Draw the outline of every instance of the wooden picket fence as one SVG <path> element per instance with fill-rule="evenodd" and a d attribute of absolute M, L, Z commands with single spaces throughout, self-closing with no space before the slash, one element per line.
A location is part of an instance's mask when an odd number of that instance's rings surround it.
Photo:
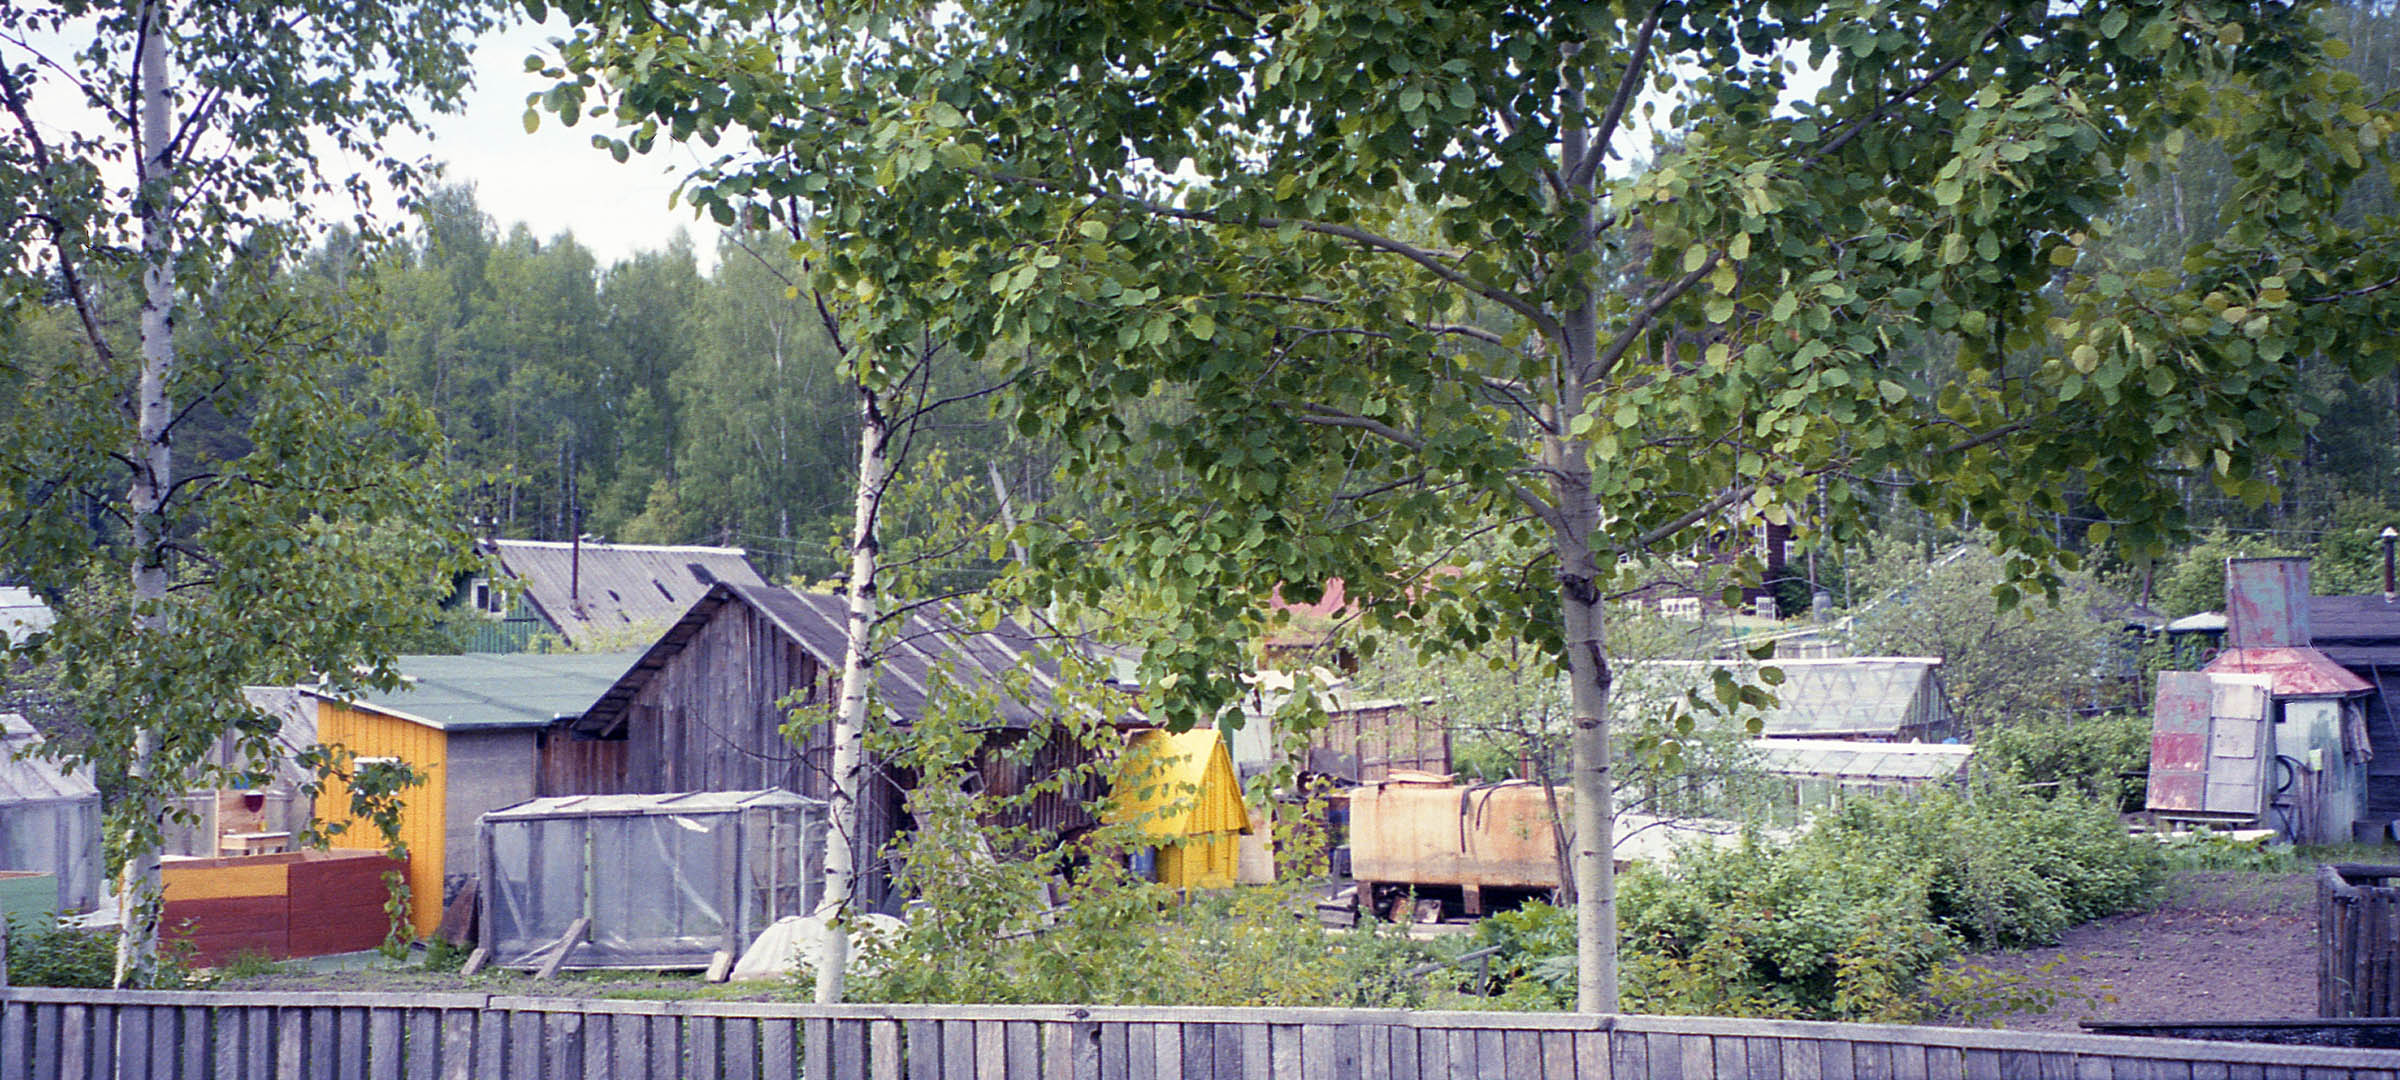
<path fill-rule="evenodd" d="M 2318 885 L 2319 1012 L 2321 1017 L 2400 1017 L 2400 885 L 2400 867 L 2339 864 L 2320 867 Z"/>
<path fill-rule="evenodd" d="M 2400 1051 L 2315 1048 L 2092 1035 L 1739 1019 L 1379 1010 L 1006 1006 L 852 1006 L 581 1000 L 450 994 L 151 992 L 0 989 L 0 1080 L 467 1080 L 644 1080 L 688 1077 L 703 1080 L 1342 1080 L 2321 1080 L 2400 1080 Z"/>

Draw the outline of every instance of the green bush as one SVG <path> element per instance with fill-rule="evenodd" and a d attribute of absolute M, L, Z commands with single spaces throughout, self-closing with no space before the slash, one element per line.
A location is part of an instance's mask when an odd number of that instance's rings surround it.
<path fill-rule="evenodd" d="M 1623 994 L 1635 1011 L 1887 1021 L 1921 1020 L 1943 1006 L 1927 994 L 1931 977 L 1961 949 L 2045 943 L 2073 924 L 2148 903 L 2164 874 L 2157 845 L 2125 834 L 2110 807 L 2075 793 L 2041 799 L 2008 784 L 1984 784 L 1970 793 L 1938 788 L 1907 799 L 1855 800 L 1788 843 L 1752 835 L 1733 847 L 1687 849 L 1669 871 L 1639 868 L 1620 878 Z M 1572 998 L 1572 917 L 1546 906 L 1488 920 L 1476 938 L 1504 948 L 1493 967 L 1508 980 L 1499 998 L 1513 1008 L 1563 1008 Z"/>
<path fill-rule="evenodd" d="M 1989 775 L 2011 777 L 2046 792 L 2081 791 L 2117 807 L 2120 812 L 2140 811 L 2144 805 L 2151 725 L 2150 717 L 2139 715 L 2108 715 L 2085 718 L 2066 716 L 2014 721 L 1989 727 L 1977 735 L 1976 767 Z"/>
<path fill-rule="evenodd" d="M 112 984 L 115 960 L 115 935 L 109 932 L 63 928 L 47 921 L 32 924 L 12 917 L 8 920 L 7 985 L 22 986 L 104 989 Z"/>

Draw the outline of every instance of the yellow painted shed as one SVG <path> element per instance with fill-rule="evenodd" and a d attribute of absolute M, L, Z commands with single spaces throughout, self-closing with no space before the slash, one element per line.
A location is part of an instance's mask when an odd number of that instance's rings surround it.
<path fill-rule="evenodd" d="M 1236 882 L 1241 836 L 1253 831 L 1229 751 L 1217 729 L 1197 728 L 1180 734 L 1151 729 L 1132 734 L 1120 763 L 1109 822 L 1136 823 L 1159 842 L 1155 875 L 1160 883 L 1179 888 L 1227 888 Z"/>
<path fill-rule="evenodd" d="M 405 684 L 396 690 L 343 695 L 303 687 L 316 700 L 318 740 L 362 758 L 389 758 L 408 763 L 424 781 L 403 793 L 400 837 L 407 846 L 412 925 L 420 934 L 431 934 L 439 924 L 445 892 L 474 871 L 479 816 L 538 796 L 540 742 L 557 718 L 579 716 L 632 664 L 638 652 L 586 654 L 479 654 L 401 657 L 397 663 Z M 337 780 L 328 782 L 315 803 L 319 819 L 328 823 L 349 821 L 349 791 Z M 356 823 L 332 841 L 336 848 L 381 849 L 383 839 L 370 823 Z"/>

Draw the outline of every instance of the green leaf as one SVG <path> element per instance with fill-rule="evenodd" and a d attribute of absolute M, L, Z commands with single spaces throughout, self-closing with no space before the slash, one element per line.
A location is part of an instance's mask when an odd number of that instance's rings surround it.
<path fill-rule="evenodd" d="M 1206 312 L 1199 312 L 1192 317 L 1188 325 L 1192 337 L 1202 341 L 1212 340 L 1216 330 L 1216 325 L 1212 316 Z"/>
<path fill-rule="evenodd" d="M 1687 247 L 1683 255 L 1682 264 L 1683 273 L 1691 273 L 1697 271 L 1707 262 L 1708 250 L 1705 244 L 1694 243 Z"/>

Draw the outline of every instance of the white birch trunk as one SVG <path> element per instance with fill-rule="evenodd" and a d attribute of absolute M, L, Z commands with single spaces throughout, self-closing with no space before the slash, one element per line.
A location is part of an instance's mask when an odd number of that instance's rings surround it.
<path fill-rule="evenodd" d="M 1574 301 L 1561 318 L 1553 374 L 1556 408 L 1541 448 L 1556 508 L 1552 541 L 1558 562 L 1563 635 L 1570 685 L 1571 786 L 1574 793 L 1573 877 L 1577 920 L 1577 1010 L 1588 1013 L 1614 1013 L 1619 1007 L 1616 894 L 1613 855 L 1613 785 L 1608 717 L 1611 676 L 1599 588 L 1601 576 L 1591 542 L 1599 523 L 1585 446 L 1565 434 L 1572 420 L 1583 413 L 1599 371 L 1597 271 L 1587 269 L 1575 284 Z M 1562 98 L 1561 176 L 1577 177 L 1588 155 L 1606 153 L 1606 146 L 1594 146 L 1582 118 L 1586 102 L 1575 50 L 1566 51 Z M 1592 179 L 1574 182 L 1570 209 L 1583 219 L 1579 255 L 1593 252 L 1593 200 L 1598 169 Z"/>
<path fill-rule="evenodd" d="M 142 230 L 143 300 L 140 316 L 140 373 L 135 408 L 136 436 L 129 454 L 135 465 L 129 499 L 132 559 L 131 580 L 135 633 L 153 643 L 167 628 L 165 605 L 169 583 L 165 549 L 164 502 L 174 480 L 169 428 L 174 416 L 168 389 L 176 361 L 172 337 L 175 276 L 172 225 L 174 193 L 168 158 L 172 103 L 168 78 L 167 0 L 146 0 L 140 7 L 136 78 L 139 145 L 136 152 L 137 214 Z M 119 900 L 126 922 L 118 943 L 115 984 L 145 981 L 155 965 L 160 880 L 154 828 L 129 830 L 131 849 L 119 880 Z M 140 728 L 127 769 L 133 791 L 142 792 L 159 746 L 156 728 Z M 162 806 L 145 806 L 138 812 L 159 816 Z"/>
<path fill-rule="evenodd" d="M 817 912 L 827 923 L 816 981 L 815 1000 L 823 1005 L 841 1002 L 849 957 L 848 908 L 856 890 L 858 843 L 862 835 L 859 802 L 864 772 L 863 730 L 867 719 L 871 673 L 870 632 L 877 616 L 878 522 L 880 503 L 888 480 L 888 428 L 875 390 L 859 385 L 862 431 L 847 596 L 847 625 L 839 701 L 833 729 L 833 776 L 823 898 Z"/>

